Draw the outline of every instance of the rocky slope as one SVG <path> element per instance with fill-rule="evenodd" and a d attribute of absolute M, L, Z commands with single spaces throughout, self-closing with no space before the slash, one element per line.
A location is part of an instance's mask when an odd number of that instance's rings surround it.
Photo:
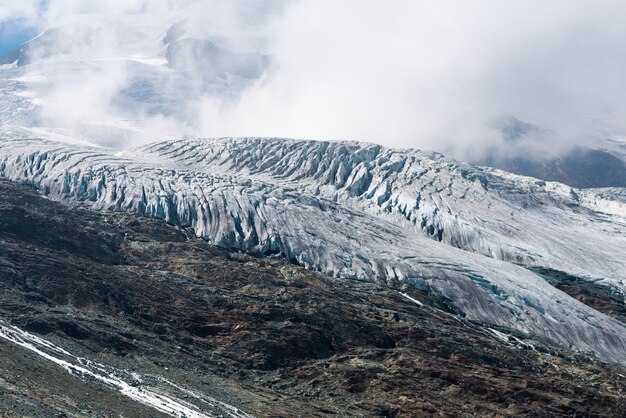
<path fill-rule="evenodd" d="M 540 416 L 618 416 L 624 408 L 624 368 L 525 338 L 505 328 L 489 329 L 457 315 L 439 295 L 402 286 L 379 285 L 360 281 L 333 279 L 278 260 L 255 258 L 228 252 L 194 237 L 193 232 L 137 215 L 72 209 L 38 196 L 35 191 L 0 180 L 0 393 L 0 415 L 17 416 L 111 416 L 158 416 L 158 411 L 138 402 L 117 387 L 76 371 L 68 376 L 58 359 L 125 382 L 138 393 L 159 395 L 200 415 L 229 416 L 398 416 Z M 15 345 L 16 335 L 31 345 Z"/>
<path fill-rule="evenodd" d="M 596 355 L 614 362 L 626 363 L 626 335 L 623 324 L 570 297 L 527 268 L 545 268 L 564 272 L 604 288 L 615 299 L 623 301 L 626 241 L 626 207 L 621 189 L 581 190 L 446 160 L 440 155 L 354 143 L 249 139 L 161 142 L 117 156 L 108 151 L 35 140 L 6 140 L 0 148 L 0 175 L 35 185 L 45 196 L 73 205 L 151 215 L 176 225 L 194 228 L 195 234 L 222 247 L 262 256 L 276 255 L 310 269 L 338 277 L 397 284 L 402 283 L 437 294 L 468 319 L 511 328 L 538 339 Z"/>

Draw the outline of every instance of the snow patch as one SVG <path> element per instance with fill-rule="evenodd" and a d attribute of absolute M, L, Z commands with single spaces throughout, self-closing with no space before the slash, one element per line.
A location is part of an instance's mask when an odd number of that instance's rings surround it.
<path fill-rule="evenodd" d="M 412 302 L 418 305 L 419 306 L 423 306 L 423 302 L 422 304 L 419 300 L 412 298 L 412 297 L 405 293 L 400 292 L 400 294 Z"/>

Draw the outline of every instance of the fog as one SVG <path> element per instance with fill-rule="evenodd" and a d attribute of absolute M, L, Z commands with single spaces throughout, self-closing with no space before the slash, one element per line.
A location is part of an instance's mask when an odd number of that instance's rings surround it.
<path fill-rule="evenodd" d="M 347 139 L 373 142 L 396 147 L 413 147 L 437 150 L 463 159 L 479 158 L 486 153 L 507 154 L 536 151 L 537 155 L 558 154 L 576 144 L 587 144 L 604 137 L 617 137 L 626 132 L 626 27 L 623 23 L 626 5 L 619 1 L 467 1 L 296 0 L 292 1 L 171 1 L 115 0 L 94 2 L 53 0 L 43 1 L 0 2 L 0 22 L 21 20 L 42 30 L 78 21 L 103 22 L 95 32 L 72 31 L 72 43 L 84 36 L 98 37 L 99 41 L 80 51 L 80 60 L 109 58 L 133 45 L 153 45 L 120 39 L 115 21 L 133 22 L 157 35 L 163 26 L 183 21 L 184 37 L 210 40 L 230 53 L 218 53 L 221 61 L 208 83 L 182 83 L 179 78 L 158 79 L 164 89 L 184 91 L 185 103 L 167 103 L 156 110 L 119 97 L 137 77 L 137 66 L 109 59 L 106 64 L 85 66 L 71 75 L 46 72 L 53 82 L 32 85 L 40 100 L 42 119 L 59 130 L 121 148 L 150 140 L 188 136 L 262 136 L 319 139 Z M 233 80 L 223 75 L 239 72 L 235 65 L 249 66 L 256 58 L 265 64 L 254 78 Z M 202 57 L 192 56 L 188 58 L 189 72 L 209 70 L 206 65 L 194 66 Z M 33 66 L 24 77 L 36 80 L 43 69 Z M 156 60 L 151 51 L 134 51 Z"/>

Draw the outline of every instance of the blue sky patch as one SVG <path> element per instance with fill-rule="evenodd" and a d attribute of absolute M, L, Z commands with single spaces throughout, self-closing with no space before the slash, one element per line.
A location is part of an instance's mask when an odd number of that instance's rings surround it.
<path fill-rule="evenodd" d="M 5 21 L 0 24 L 0 56 L 1 56 L 9 52 L 19 45 L 31 39 L 37 35 L 37 28 L 25 26 L 23 20 L 12 20 L 10 21 Z"/>

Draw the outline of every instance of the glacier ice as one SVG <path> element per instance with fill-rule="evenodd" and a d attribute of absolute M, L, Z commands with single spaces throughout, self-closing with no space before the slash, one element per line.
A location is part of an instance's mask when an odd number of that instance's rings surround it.
<path fill-rule="evenodd" d="M 258 255 L 275 255 L 336 277 L 391 283 L 403 282 L 445 297 L 469 319 L 516 330 L 541 339 L 626 364 L 626 332 L 623 324 L 600 313 L 557 290 L 526 267 L 548 267 L 584 277 L 623 295 L 626 276 L 626 203 L 621 189 L 575 190 L 557 183 L 548 183 L 487 168 L 475 167 L 447 159 L 440 154 L 409 150 L 399 150 L 353 142 L 327 142 L 250 138 L 158 142 L 116 154 L 112 151 L 41 140 L 7 139 L 0 141 L 0 175 L 36 186 L 44 196 L 70 204 L 101 210 L 128 211 L 155 217 L 176 225 L 194 228 L 197 235 L 219 246 Z"/>

